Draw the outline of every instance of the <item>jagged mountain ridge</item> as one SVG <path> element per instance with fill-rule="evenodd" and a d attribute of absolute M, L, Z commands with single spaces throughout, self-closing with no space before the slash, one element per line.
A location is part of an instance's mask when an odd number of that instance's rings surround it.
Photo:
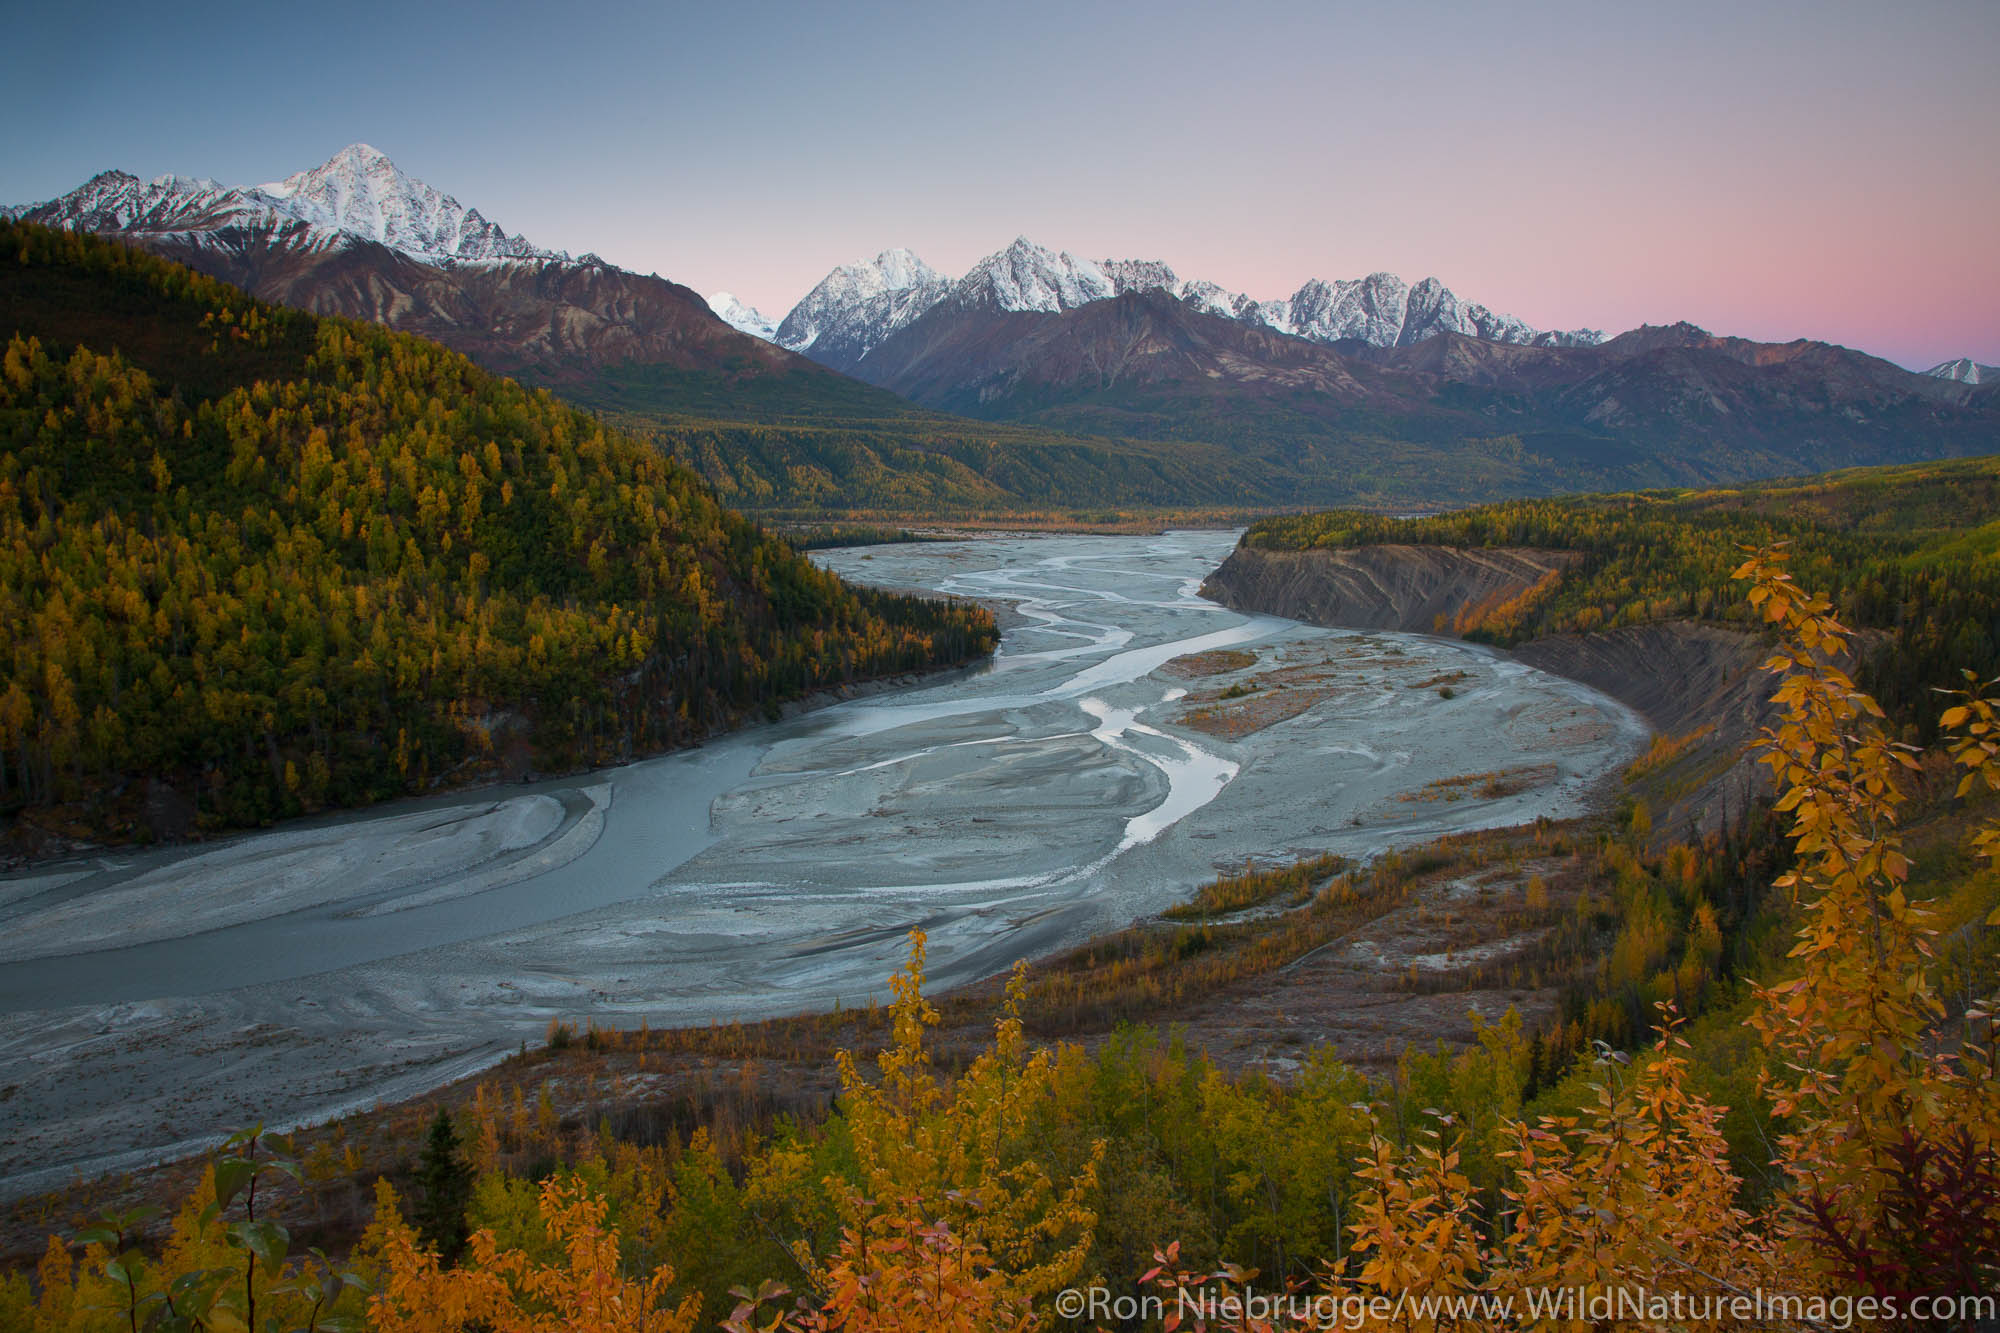
<path fill-rule="evenodd" d="M 981 260 L 956 282 L 944 279 L 907 250 L 886 251 L 871 262 L 837 268 L 802 300 L 778 327 L 779 343 L 842 371 L 851 371 L 880 343 L 939 304 L 1020 313 L 1057 313 L 1130 293 L 1157 290 L 1213 315 L 1327 345 L 1356 340 L 1380 347 L 1408 346 L 1442 332 L 1457 332 L 1498 342 L 1554 346 L 1589 346 L 1603 339 L 1598 331 L 1540 332 L 1520 320 L 1461 299 L 1433 277 L 1412 285 L 1387 272 L 1335 283 L 1314 278 L 1288 298 L 1261 302 L 1205 280 L 1182 280 L 1166 262 L 1150 260 L 1088 260 L 1049 250 L 1021 236 L 1007 247 Z"/>
<path fill-rule="evenodd" d="M 1289 499 L 1405 504 L 1611 486 L 1693 484 L 2000 448 L 2000 399 L 1993 387 L 1918 375 L 1825 343 L 1757 344 L 1682 326 L 1643 328 L 1598 345 L 1554 346 L 1495 339 L 1491 314 L 1430 281 L 1409 288 L 1390 277 L 1311 285 L 1284 302 L 1260 304 L 1152 261 L 1088 262 L 1019 241 L 953 283 L 905 249 L 835 272 L 779 324 L 776 344 L 736 329 L 690 289 L 585 257 L 573 260 L 477 225 L 418 225 L 445 216 L 490 223 L 388 168 L 374 185 L 359 150 L 282 195 L 180 178 L 103 177 L 29 214 L 112 234 L 286 304 L 373 320 L 435 338 L 502 372 L 554 389 L 658 436 L 743 504 L 814 509 L 950 495 L 953 503 L 1005 507 L 1010 494 L 1034 505 Z M 817 357 L 842 346 L 853 380 L 778 345 L 810 336 Z M 467 259 L 475 237 L 530 252 Z M 387 195 L 416 199 L 398 215 Z"/>
<path fill-rule="evenodd" d="M 333 245 L 343 238 L 377 243 L 424 262 L 568 258 L 567 254 L 542 249 L 488 221 L 477 211 L 401 171 L 387 156 L 367 144 L 352 144 L 315 168 L 260 186 L 230 187 L 208 179 L 166 174 L 147 182 L 122 171 L 105 171 L 59 199 L 18 209 L 17 216 L 46 225 L 104 233 L 196 236 L 231 229 L 284 231 L 303 226 L 314 244 Z"/>
<path fill-rule="evenodd" d="M 240 286 L 254 295 L 314 312 L 366 319 L 443 342 L 492 370 L 560 389 L 587 384 L 606 366 L 636 363 L 684 372 L 725 370 L 742 378 L 766 372 L 826 376 L 830 373 L 769 343 L 739 333 L 713 316 L 703 298 L 681 285 L 602 264 L 554 257 L 436 263 L 417 259 L 395 248 L 291 222 L 278 227 L 227 226 L 216 231 L 110 231 L 151 251 Z"/>
<path fill-rule="evenodd" d="M 941 416 L 728 325 L 694 291 L 664 279 L 553 252 L 479 260 L 396 249 L 373 238 L 376 209 L 347 208 L 348 231 L 332 206 L 306 218 L 271 206 L 248 191 L 180 178 L 144 183 L 128 173 L 109 173 L 50 203 L 12 210 L 72 231 L 97 232 L 235 284 L 258 297 L 320 313 L 365 319 L 435 339 L 495 370 L 598 410 L 698 470 L 727 504 L 813 516 L 848 509 L 970 514 L 1091 504 L 1269 504 L 1297 493 L 1306 480 L 1269 464 L 1195 446 L 1086 440 Z"/>
<path fill-rule="evenodd" d="M 879 345 L 861 364 L 861 373 L 915 401 L 944 410 L 1007 417 L 1019 402 L 1041 404 L 1069 396 L 1117 390 L 1142 392 L 1194 383 L 1215 391 L 1304 392 L 1345 407 L 1369 402 L 1386 409 L 1418 410 L 1427 394 L 1392 383 L 1393 375 L 1327 348 L 1259 326 L 1197 310 L 1151 286 L 1056 310 L 1023 310 L 942 304 Z"/>
<path fill-rule="evenodd" d="M 472 209 L 398 169 L 386 155 L 364 143 L 345 147 L 324 165 L 257 188 L 256 192 L 307 223 L 376 242 L 414 257 L 466 260 L 568 257 L 530 244 L 523 236 L 510 236 Z"/>

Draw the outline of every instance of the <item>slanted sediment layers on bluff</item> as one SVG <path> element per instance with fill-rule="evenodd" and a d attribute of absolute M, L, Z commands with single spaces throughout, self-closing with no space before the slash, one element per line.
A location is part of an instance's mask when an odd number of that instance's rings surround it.
<path fill-rule="evenodd" d="M 1525 548 L 1460 549 L 1429 545 L 1379 545 L 1339 550 L 1273 551 L 1239 546 L 1205 583 L 1203 594 L 1234 609 L 1256 610 L 1325 626 L 1451 634 L 1462 613 L 1483 605 L 1494 606 L 1528 591 L 1548 575 L 1578 560 L 1576 553 Z"/>
<path fill-rule="evenodd" d="M 1767 779 L 1744 748 L 1776 715 L 1769 698 L 1775 683 L 1760 669 L 1767 654 L 1758 634 L 1683 620 L 1530 640 L 1511 649 L 1518 660 L 1597 688 L 1635 709 L 1663 736 L 1688 738 L 1671 759 L 1647 774 L 1646 793 L 1654 807 L 1654 826 L 1664 837 L 1713 832 L 1738 823 Z M 1324 626 L 1452 635 L 1469 611 L 1523 594 L 1548 574 L 1581 558 L 1573 552 L 1520 548 L 1466 548 L 1387 544 L 1345 549 L 1274 551 L 1239 546 L 1203 585 L 1203 594 L 1234 609 L 1269 613 Z"/>
<path fill-rule="evenodd" d="M 1747 814 L 1755 798 L 1772 790 L 1768 774 L 1747 747 L 1781 712 L 1769 700 L 1778 682 L 1761 668 L 1770 653 L 1757 634 L 1699 622 L 1680 620 L 1617 628 L 1584 635 L 1553 635 L 1516 646 L 1514 655 L 1529 665 L 1591 685 L 1634 708 L 1665 738 L 1687 738 L 1681 753 L 1644 775 L 1638 786 L 1654 807 L 1654 827 L 1662 838 L 1682 839 L 1735 827 Z"/>

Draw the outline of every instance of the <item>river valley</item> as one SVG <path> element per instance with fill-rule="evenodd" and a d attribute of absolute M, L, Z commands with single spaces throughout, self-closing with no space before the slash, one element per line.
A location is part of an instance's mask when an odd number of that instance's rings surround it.
<path fill-rule="evenodd" d="M 190 847 L 102 852 L 0 881 L 0 1196 L 192 1150 L 220 1129 L 315 1120 L 440 1085 L 538 1038 L 550 1019 L 661 1027 L 786 1013 L 883 996 L 913 926 L 928 932 L 933 984 L 966 982 L 1160 911 L 1221 870 L 1329 851 L 1361 858 L 1454 830 L 1576 814 L 1645 741 L 1645 724 L 1608 696 L 1471 645 L 1405 634 L 1332 630 L 1228 610 L 1197 595 L 1235 534 L 1183 531 L 1150 537 L 1003 537 L 822 552 L 821 563 L 854 580 L 974 597 L 1008 609 L 1004 642 L 991 664 L 818 709 L 650 761 L 533 784 L 445 794 Z"/>

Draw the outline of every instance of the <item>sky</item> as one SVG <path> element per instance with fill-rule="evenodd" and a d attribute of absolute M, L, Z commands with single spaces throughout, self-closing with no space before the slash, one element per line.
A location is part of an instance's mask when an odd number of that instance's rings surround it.
<path fill-rule="evenodd" d="M 316 165 L 350 142 L 371 142 L 406 170 L 531 240 L 713 291 L 726 288 L 777 318 L 832 267 L 902 245 L 952 276 L 1019 235 L 1089 258 L 1150 258 L 1262 299 L 1288 295 L 1310 277 L 1437 276 L 1462 296 L 1546 328 L 1623 328 L 1681 320 L 1755 339 L 1825 338 L 1919 368 L 1956 356 L 2000 364 L 2000 17 L 1989 0 L 1516 4 L 1502 0 L 1270 3 L 813 3 L 369 5 L 67 3 L 13 8 L 0 49 L 0 109 L 15 128 L 0 156 L 0 203 L 44 201 L 109 168 L 258 184 Z"/>

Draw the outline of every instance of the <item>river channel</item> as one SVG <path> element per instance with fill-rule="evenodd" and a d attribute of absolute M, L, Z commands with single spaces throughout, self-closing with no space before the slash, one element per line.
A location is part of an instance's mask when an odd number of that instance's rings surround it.
<path fill-rule="evenodd" d="M 1236 534 L 1178 532 L 1142 537 L 999 537 L 822 552 L 821 563 L 854 580 L 975 597 L 1004 609 L 1007 631 L 992 663 L 749 728 L 693 750 L 560 780 L 440 795 L 192 847 L 94 854 L 0 881 L 0 1196 L 196 1148 L 217 1128 L 310 1121 L 424 1090 L 493 1062 L 557 1018 L 657 1027 L 779 1014 L 882 996 L 912 926 L 927 930 L 936 984 L 972 980 L 1161 910 L 1222 870 L 1327 850 L 1362 857 L 1454 830 L 1578 813 L 1645 739 L 1643 723 L 1609 697 L 1470 645 L 1409 635 L 1328 630 L 1221 609 L 1196 591 Z"/>

